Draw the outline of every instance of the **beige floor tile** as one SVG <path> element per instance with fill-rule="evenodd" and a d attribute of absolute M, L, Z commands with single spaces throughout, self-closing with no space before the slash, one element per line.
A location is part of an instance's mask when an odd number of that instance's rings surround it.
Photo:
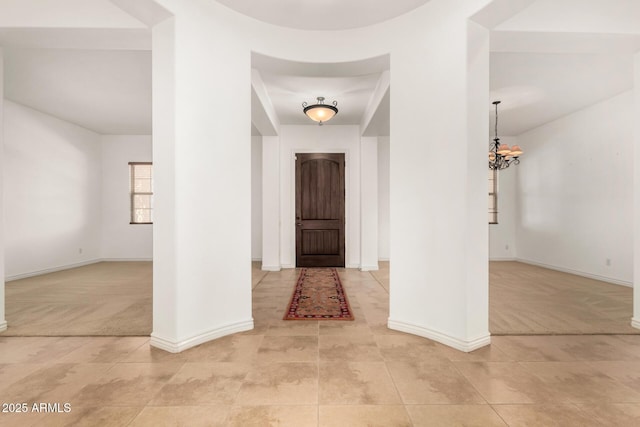
<path fill-rule="evenodd" d="M 265 336 L 258 350 L 257 362 L 262 363 L 295 362 L 318 362 L 318 336 Z"/>
<path fill-rule="evenodd" d="M 384 360 L 389 362 L 402 361 L 406 362 L 423 360 L 427 359 L 432 360 L 448 360 L 443 352 L 439 350 L 434 341 L 408 334 L 399 334 L 395 335 L 376 335 L 374 338 L 380 351 Z"/>
<path fill-rule="evenodd" d="M 187 360 L 202 362 L 204 361 L 211 362 L 250 363 L 256 360 L 258 349 L 263 339 L 263 336 L 242 335 L 231 335 L 211 341 L 185 351 L 184 353 Z"/>
<path fill-rule="evenodd" d="M 492 405 L 493 408 L 510 427 L 574 427 L 603 427 L 602 424 L 574 405 L 568 404 L 538 404 L 536 405 Z"/>
<path fill-rule="evenodd" d="M 363 315 L 355 310 L 352 310 L 354 315 L 355 320 L 351 321 L 333 321 L 331 320 L 319 322 L 319 335 L 338 335 L 342 336 L 363 335 L 371 335 L 372 333 L 370 328 Z"/>
<path fill-rule="evenodd" d="M 152 346 L 147 342 L 147 343 L 140 346 L 132 352 L 127 355 L 122 361 L 125 362 L 152 363 L 182 363 L 187 361 L 188 352 L 172 353 L 162 350 Z"/>
<path fill-rule="evenodd" d="M 615 404 L 578 404 L 577 407 L 581 409 L 589 418 L 599 421 L 604 426 L 640 426 L 640 404 L 632 404 L 619 403 Z"/>
<path fill-rule="evenodd" d="M 556 337 L 546 337 L 548 341 L 557 343 L 558 347 L 578 360 L 633 360 L 640 361 L 640 346 L 635 347 L 621 340 L 617 336 L 597 335 L 580 335 L 576 336 Z"/>
<path fill-rule="evenodd" d="M 265 333 L 265 336 L 317 336 L 319 333 L 319 327 L 318 325 L 319 321 L 303 321 L 281 320 L 276 322 L 272 322 Z"/>
<path fill-rule="evenodd" d="M 318 408 L 314 405 L 303 406 L 293 405 L 287 406 L 239 406 L 232 408 L 227 425 L 230 427 L 298 427 L 316 427 L 318 424 Z"/>
<path fill-rule="evenodd" d="M 74 405 L 78 403 L 75 397 L 85 384 L 94 381 L 114 366 L 112 363 L 96 364 L 59 364 L 55 363 L 46 365 L 30 374 L 2 391 L 3 402 L 26 402 L 30 404 L 40 402 L 68 402 Z"/>
<path fill-rule="evenodd" d="M 640 393 L 608 376 L 601 373 L 597 368 L 586 362 L 521 362 L 520 364 L 524 369 L 538 377 L 550 390 L 554 390 L 556 401 L 578 403 L 604 403 L 608 402 L 631 403 L 640 403 Z"/>
<path fill-rule="evenodd" d="M 0 337 L 0 363 L 46 363 L 61 357 L 92 340 L 88 337 Z"/>
<path fill-rule="evenodd" d="M 319 406 L 319 427 L 411 427 L 411 421 L 403 405 L 383 405 L 371 406 L 350 405 L 346 406 Z"/>
<path fill-rule="evenodd" d="M 478 392 L 491 404 L 543 403 L 552 401 L 556 398 L 554 390 L 533 374 L 522 367 L 516 362 L 455 362 L 455 366 L 471 383 Z"/>
<path fill-rule="evenodd" d="M 238 396 L 236 402 L 245 405 L 282 405 L 293 404 L 298 405 L 317 404 L 318 398 L 318 370 L 317 363 L 299 363 L 282 363 L 256 366 L 247 376 Z"/>
<path fill-rule="evenodd" d="M 493 361 L 497 362 L 504 361 L 512 361 L 513 359 L 501 350 L 497 346 L 491 345 L 486 346 L 471 352 L 463 352 L 439 343 L 435 343 L 435 346 L 441 354 L 443 354 L 449 361 Z"/>
<path fill-rule="evenodd" d="M 380 362 L 326 362 L 319 365 L 319 401 L 320 405 L 344 404 L 348 405 L 401 404 L 402 402 L 384 363 Z"/>
<path fill-rule="evenodd" d="M 3 396 L 2 390 L 10 387 L 15 383 L 20 381 L 34 372 L 49 366 L 46 364 L 13 364 L 0 364 L 0 396 Z"/>
<path fill-rule="evenodd" d="M 89 426 L 112 427 L 118 427 L 128 425 L 140 412 L 144 408 L 140 407 L 80 407 L 72 405 L 69 413 L 52 413 L 42 414 L 41 418 L 37 421 L 35 425 L 40 426 L 54 427 L 75 426 Z"/>
<path fill-rule="evenodd" d="M 45 425 L 46 418 L 52 419 L 52 415 L 50 414 L 32 413 L 34 412 L 18 413 L 12 412 L 10 413 L 0 413 L 0 427 L 30 427 L 32 426 L 37 427 Z"/>
<path fill-rule="evenodd" d="M 339 335 L 320 335 L 319 340 L 319 349 L 320 361 L 358 361 L 362 362 L 367 361 L 383 361 L 383 360 L 373 335 L 353 335 L 349 336 Z"/>
<path fill-rule="evenodd" d="M 507 427 L 507 425 L 493 409 L 487 405 L 407 405 L 406 408 L 411 418 L 413 427 Z"/>
<path fill-rule="evenodd" d="M 492 346 L 497 348 L 513 360 L 524 361 L 568 361 L 577 360 L 575 356 L 568 353 L 561 348 L 563 342 L 555 337 L 545 336 L 491 336 Z"/>
<path fill-rule="evenodd" d="M 91 340 L 59 359 L 63 363 L 79 363 L 83 362 L 87 363 L 116 362 L 120 362 L 144 344 L 148 343 L 149 337 L 93 337 Z"/>
<path fill-rule="evenodd" d="M 179 363 L 118 363 L 97 379 L 89 382 L 73 399 L 73 403 L 82 406 L 96 406 L 100 405 L 111 406 L 145 406 L 179 370 L 183 365 Z"/>
<path fill-rule="evenodd" d="M 227 420 L 230 409 L 228 406 L 182 406 L 178 407 L 145 407 L 128 427 L 172 427 L 176 426 L 195 427 L 228 427 Z"/>
<path fill-rule="evenodd" d="M 588 365 L 594 368 L 598 372 L 623 384 L 633 389 L 638 392 L 640 392 L 640 362 L 634 361 L 598 361 L 596 362 L 589 362 Z"/>
<path fill-rule="evenodd" d="M 426 362 L 387 362 L 387 367 L 404 403 L 409 404 L 482 404 L 487 403 L 470 383 L 455 367 L 451 362 L 432 361 Z"/>
<path fill-rule="evenodd" d="M 233 363 L 217 362 L 204 362 L 202 363 L 185 363 L 175 375 L 160 390 L 147 405 L 152 406 L 178 406 L 201 405 L 229 405 L 233 403 L 240 389 L 249 370 L 249 365 Z"/>

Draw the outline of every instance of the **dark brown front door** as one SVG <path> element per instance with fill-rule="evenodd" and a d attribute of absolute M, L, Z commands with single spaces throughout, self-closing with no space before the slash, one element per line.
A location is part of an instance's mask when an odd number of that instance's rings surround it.
<path fill-rule="evenodd" d="M 345 222 L 345 184 L 344 175 L 345 167 L 344 154 L 308 153 L 296 154 L 296 266 L 301 267 L 345 267 L 345 240 L 344 236 Z"/>

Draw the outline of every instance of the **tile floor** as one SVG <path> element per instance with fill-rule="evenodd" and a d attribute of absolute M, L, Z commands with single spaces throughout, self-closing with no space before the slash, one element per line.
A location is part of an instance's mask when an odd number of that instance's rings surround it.
<path fill-rule="evenodd" d="M 29 413 L 0 413 L 0 426 L 53 426 L 74 425 L 99 426 L 351 426 L 640 426 L 640 335 L 576 336 L 493 336 L 492 345 L 467 355 L 431 341 L 387 329 L 388 293 L 369 273 L 342 269 L 341 276 L 357 320 L 353 321 L 281 321 L 297 275 L 294 269 L 265 275 L 254 289 L 254 330 L 217 340 L 174 355 L 150 347 L 146 337 L 0 337 L 0 402 L 7 404 L 28 403 Z M 33 412 L 33 403 L 70 404 L 70 412 Z"/>

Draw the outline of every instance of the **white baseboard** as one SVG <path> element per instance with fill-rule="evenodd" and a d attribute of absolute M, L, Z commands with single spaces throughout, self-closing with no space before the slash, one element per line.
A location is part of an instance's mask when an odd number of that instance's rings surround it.
<path fill-rule="evenodd" d="M 98 262 L 152 262 L 154 258 L 103 258 Z"/>
<path fill-rule="evenodd" d="M 93 264 L 97 263 L 102 261 L 102 259 L 95 259 L 91 260 L 85 261 L 82 262 L 40 270 L 5 277 L 5 282 L 7 282 L 22 279 L 41 275 L 71 269 Z"/>
<path fill-rule="evenodd" d="M 518 261 L 517 258 L 511 257 L 493 257 L 489 258 L 489 261 Z"/>
<path fill-rule="evenodd" d="M 640 329 L 640 319 L 638 319 L 634 317 L 631 321 L 631 326 L 637 329 Z"/>
<path fill-rule="evenodd" d="M 272 271 L 274 272 L 281 271 L 282 268 L 278 265 L 271 266 L 267 265 L 262 265 L 261 270 L 264 271 Z"/>
<path fill-rule="evenodd" d="M 548 269 L 567 273 L 584 277 L 613 284 L 619 285 L 627 287 L 633 287 L 633 283 L 631 282 L 603 276 L 601 276 L 585 272 L 547 264 L 529 260 L 518 258 L 516 258 L 515 261 L 520 262 L 531 265 L 542 267 Z"/>
<path fill-rule="evenodd" d="M 489 345 L 491 341 L 489 332 L 485 335 L 469 341 L 459 339 L 438 331 L 418 325 L 400 321 L 388 319 L 388 328 L 395 330 L 408 333 L 430 339 L 432 340 L 464 352 L 471 352 L 482 347 Z"/>
<path fill-rule="evenodd" d="M 391 260 L 388 258 L 379 258 L 378 261 L 381 262 L 388 262 Z"/>
<path fill-rule="evenodd" d="M 252 258 L 252 262 L 261 262 L 262 260 L 262 258 Z"/>
<path fill-rule="evenodd" d="M 153 333 L 151 334 L 150 343 L 151 346 L 164 350 L 171 353 L 178 353 L 203 343 L 219 338 L 236 333 L 250 330 L 254 328 L 254 324 L 253 319 L 245 321 L 231 324 L 206 332 L 202 333 L 190 338 L 178 342 L 169 340 L 158 336 Z"/>
<path fill-rule="evenodd" d="M 377 265 L 367 265 L 369 266 L 364 265 L 360 267 L 361 272 L 362 271 L 377 271 L 379 270 L 379 266 Z"/>
<path fill-rule="evenodd" d="M 8 327 L 8 325 L 7 321 L 3 321 L 1 322 L 0 323 L 0 332 L 6 331 Z"/>

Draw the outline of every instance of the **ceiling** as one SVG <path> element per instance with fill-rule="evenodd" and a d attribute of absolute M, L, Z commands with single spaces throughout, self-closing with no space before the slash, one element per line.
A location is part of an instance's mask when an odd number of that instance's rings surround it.
<path fill-rule="evenodd" d="M 331 104 L 336 100 L 339 113 L 330 121 L 331 125 L 349 125 L 360 124 L 383 72 L 389 69 L 389 55 L 358 61 L 332 64 L 306 63 L 277 59 L 254 53 L 252 57 L 252 68 L 258 71 L 270 102 L 274 109 L 281 125 L 318 125 L 303 114 L 302 103 L 313 104 L 317 103 L 317 97 L 324 97 L 327 104 Z"/>
<path fill-rule="evenodd" d="M 500 136 L 516 135 L 633 88 L 633 53 L 640 51 L 640 2 L 636 0 L 498 0 L 492 4 L 518 6 L 508 15 L 495 13 L 482 24 L 491 28 L 491 100 L 500 99 Z M 141 28 L 138 22 L 132 29 L 123 17 L 121 28 L 115 30 L 99 29 L 0 29 L 0 44 L 5 45 L 5 97 L 103 134 L 151 134 L 151 60 L 149 31 Z M 389 57 L 339 64 L 316 64 L 284 61 L 253 54 L 252 66 L 261 76 L 265 91 L 281 124 L 314 124 L 302 114 L 302 102 L 313 103 L 318 96 L 324 96 L 327 102 L 338 101 L 339 113 L 328 125 L 349 124 L 360 125 L 382 75 L 389 67 Z M 358 14 L 348 9 L 361 2 L 371 6 L 371 0 L 340 0 L 332 7 L 314 2 L 298 0 L 216 0 L 243 13 L 277 25 L 282 25 L 318 29 L 351 28 L 391 18 L 427 3 L 427 1 L 377 1 L 375 7 L 365 7 Z M 383 96 L 374 120 L 382 120 L 372 127 L 382 134 L 389 132 L 389 93 Z M 129 4 L 123 0 L 91 0 L 92 4 L 104 3 Z M 488 115 L 492 124 L 491 105 L 487 105 Z M 327 16 L 327 9 L 335 11 L 335 16 Z"/>
<path fill-rule="evenodd" d="M 399 16 L 425 4 L 430 0 L 386 0 L 382 1 L 362 0 L 327 0 L 323 1 L 305 0 L 216 0 L 220 3 L 238 12 L 264 22 L 279 26 L 307 30 L 341 30 L 367 26 L 388 20 Z"/>
<path fill-rule="evenodd" d="M 488 25 L 491 29 L 490 91 L 491 101 L 500 99 L 500 136 L 517 135 L 631 89 L 633 85 L 633 53 L 640 51 L 640 3 L 636 0 L 565 0 L 561 3 L 554 0 L 520 0 L 511 2 L 521 8 L 506 18 L 497 13 L 501 18 Z M 376 87 L 376 79 L 380 74 L 380 69 L 355 75 L 340 70 L 340 64 L 323 64 L 324 69 L 318 70 L 318 64 L 282 64 L 278 67 L 268 66 L 268 59 L 253 63 L 263 77 L 265 86 L 281 124 L 316 124 L 302 115 L 301 101 L 311 102 L 318 96 L 325 96 L 328 101 L 337 100 L 340 113 L 326 125 L 359 124 Z M 382 100 L 375 117 L 374 129 L 378 129 L 381 135 L 389 135 L 389 116 L 380 111 L 389 111 L 389 93 Z M 236 10 L 271 23 L 295 27 L 294 23 L 279 23 L 255 10 L 243 10 L 247 2 L 238 2 Z M 269 1 L 270 14 L 287 17 L 287 1 Z M 490 123 L 494 123 L 493 107 L 490 103 L 487 107 Z"/>
<path fill-rule="evenodd" d="M 58 49 L 5 49 L 4 55 L 5 71 L 5 98 L 57 117 L 101 134 L 151 134 L 151 51 Z"/>

